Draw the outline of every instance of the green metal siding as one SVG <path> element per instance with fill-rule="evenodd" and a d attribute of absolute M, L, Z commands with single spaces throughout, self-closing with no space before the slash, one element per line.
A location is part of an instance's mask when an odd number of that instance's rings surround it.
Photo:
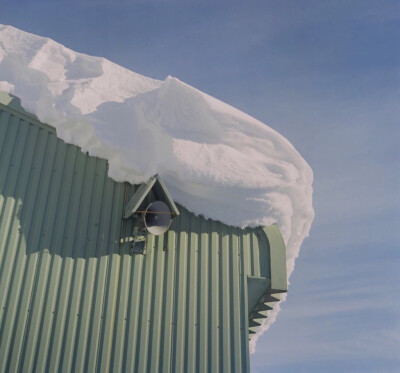
<path fill-rule="evenodd" d="M 107 161 L 82 153 L 78 147 L 67 144 L 57 138 L 53 129 L 10 106 L 0 105 L 0 372 L 109 372 L 247 372 L 249 368 L 248 336 L 249 326 L 248 292 L 249 288 L 248 277 L 271 279 L 270 249 L 262 228 L 242 230 L 196 216 L 179 206 L 180 214 L 173 222 L 169 231 L 163 236 L 148 236 L 145 255 L 129 255 L 129 243 L 119 245 L 126 192 L 134 190 L 133 186 L 113 181 L 107 175 Z M 271 298 L 265 298 L 268 288 L 262 293 L 253 295 L 255 307 Z M 126 221 L 125 230 L 132 222 Z"/>

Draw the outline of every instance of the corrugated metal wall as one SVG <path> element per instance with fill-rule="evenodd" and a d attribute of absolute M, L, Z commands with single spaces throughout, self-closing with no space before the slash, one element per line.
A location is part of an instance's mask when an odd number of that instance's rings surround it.
<path fill-rule="evenodd" d="M 247 276 L 270 278 L 268 242 L 259 230 L 241 230 L 195 216 L 179 206 L 181 213 L 164 236 L 148 236 L 146 255 L 130 255 L 128 246 L 119 246 L 120 233 L 124 204 L 125 184 L 115 182 L 107 176 L 107 161 L 83 154 L 76 146 L 68 145 L 56 137 L 54 130 L 7 107 L 0 106 L 0 372 L 95 372 L 240 372 L 249 370 L 247 290 Z"/>

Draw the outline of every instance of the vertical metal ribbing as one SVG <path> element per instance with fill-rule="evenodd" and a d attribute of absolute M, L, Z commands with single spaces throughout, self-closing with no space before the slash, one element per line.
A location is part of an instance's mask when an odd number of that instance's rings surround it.
<path fill-rule="evenodd" d="M 54 224 L 56 220 L 56 210 L 47 207 L 57 205 L 60 198 L 61 183 L 66 152 L 66 145 L 56 139 L 54 135 L 50 135 L 54 137 L 55 146 L 54 155 L 54 160 L 51 167 L 45 171 L 50 174 L 50 180 L 48 189 L 48 193 L 45 199 L 44 218 L 42 223 L 40 242 L 39 246 L 41 250 L 40 260 L 39 260 L 35 278 L 36 288 L 32 296 L 30 318 L 27 328 L 27 337 L 24 343 L 24 350 L 23 355 L 25 356 L 24 363 L 22 367 L 23 371 L 31 371 L 34 367 L 34 363 L 38 357 L 36 349 L 40 330 L 41 321 L 43 317 L 47 317 L 46 323 L 46 327 L 51 327 L 51 317 L 52 319 L 51 307 L 46 307 L 45 300 L 48 294 L 48 288 L 56 279 L 55 275 L 50 282 L 49 277 L 53 254 L 51 244 L 52 239 L 57 233 L 54 228 Z"/>
<path fill-rule="evenodd" d="M 265 267 L 264 242 L 253 229 L 242 230 L 196 216 L 181 207 L 181 215 L 175 219 L 168 233 L 160 237 L 149 236 L 146 255 L 130 255 L 118 246 L 125 185 L 107 178 L 107 161 L 87 156 L 74 146 L 65 144 L 42 126 L 26 123 L 0 109 L 0 254 L 0 357 L 0 371 L 24 369 L 28 371 L 125 372 L 143 371 L 158 372 L 249 371 L 248 344 L 247 276 L 270 276 Z"/>
<path fill-rule="evenodd" d="M 81 308 L 82 292 L 85 273 L 86 262 L 84 252 L 86 250 L 87 238 L 87 228 L 89 216 L 89 209 L 81 206 L 87 206 L 87 201 L 90 201 L 90 197 L 93 185 L 93 177 L 95 170 L 95 159 L 87 158 L 83 174 L 84 181 L 82 184 L 82 189 L 79 206 L 76 206 L 77 212 L 77 220 L 74 232 L 72 236 L 73 243 L 72 254 L 73 259 L 71 265 L 73 269 L 71 291 L 69 295 L 68 310 L 66 318 L 66 327 L 62 349 L 63 353 L 60 370 L 67 371 L 73 370 L 74 364 L 74 351 L 79 321 L 82 316 L 79 312 Z"/>
<path fill-rule="evenodd" d="M 204 219 L 200 219 L 200 239 L 199 252 L 200 256 L 199 261 L 198 282 L 199 286 L 198 309 L 198 321 L 199 329 L 198 327 L 197 360 L 197 372 L 201 373 L 207 371 L 208 367 L 209 346 L 208 342 L 209 320 L 209 316 L 208 312 L 209 306 L 209 285 L 210 277 L 209 272 L 210 268 L 208 264 L 209 262 L 209 233 L 207 230 L 207 224 Z"/>
<path fill-rule="evenodd" d="M 135 367 L 138 359 L 138 355 L 136 352 L 139 347 L 139 342 L 140 344 L 138 333 L 140 302 L 141 295 L 140 290 L 142 286 L 143 273 L 143 267 L 144 255 L 134 255 L 132 258 L 132 274 L 130 280 L 130 289 L 128 307 L 129 311 L 128 318 L 127 332 L 125 342 L 125 354 L 124 371 L 129 372 L 135 372 Z"/>
<path fill-rule="evenodd" d="M 47 367 L 48 371 L 58 371 L 63 364 L 64 355 L 61 353 L 65 344 L 64 337 L 67 332 L 69 327 L 68 320 L 69 314 L 71 289 L 73 285 L 72 279 L 74 271 L 73 246 L 75 233 L 78 219 L 85 174 L 84 173 L 86 157 L 75 147 L 71 146 L 68 151 L 71 153 L 71 157 L 74 161 L 73 171 L 71 177 L 71 188 L 69 193 L 67 213 L 65 217 L 65 227 L 60 221 L 60 238 L 58 239 L 60 254 L 62 257 L 59 280 L 60 288 L 59 286 L 55 307 L 55 318 L 53 324 L 47 361 Z"/>
<path fill-rule="evenodd" d="M 173 351 L 173 338 L 175 329 L 173 324 L 174 322 L 174 308 L 176 295 L 175 288 L 176 271 L 177 239 L 176 228 L 171 228 L 167 234 L 167 249 L 165 263 L 166 268 L 164 273 L 163 294 L 163 301 L 162 305 L 163 309 L 162 322 L 163 331 L 161 339 L 160 364 L 159 367 L 161 372 L 173 372 L 172 367 L 173 361 L 172 357 Z M 174 226 L 176 227 L 176 222 L 173 222 Z"/>
<path fill-rule="evenodd" d="M 0 355 L 5 357 L 12 346 L 11 341 L 13 337 L 13 331 L 15 324 L 15 319 L 17 308 L 21 280 L 21 273 L 15 273 L 15 268 L 16 267 L 21 269 L 24 264 L 25 252 L 20 250 L 23 243 L 23 236 L 20 219 L 21 198 L 26 184 L 22 185 L 24 180 L 26 180 L 26 175 L 21 173 L 22 168 L 27 171 L 25 167 L 22 167 L 24 160 L 31 160 L 32 154 L 33 150 L 31 146 L 26 145 L 26 140 L 28 136 L 29 127 L 20 126 L 15 117 L 9 117 L 8 127 L 13 126 L 13 131 L 7 131 L 7 134 L 11 135 L 14 140 L 7 138 L 4 141 L 13 144 L 16 152 L 9 152 L 8 158 L 6 148 L 3 148 L 2 157 L 0 164 L 4 165 L 0 168 L 0 188 L 5 199 L 4 204 L 0 208 L 0 304 L 1 308 L 0 327 Z M 4 358 L 0 363 L 0 371 L 5 368 L 5 364 L 9 362 Z M 23 135 L 17 138 L 12 135 L 22 131 Z M 2 323 L 3 317 L 5 315 L 6 321 Z M 10 281 L 12 276 L 16 283 Z M 4 166 L 8 161 L 8 168 Z M 14 193 L 15 189 L 19 193 Z M 20 151 L 24 148 L 24 152 Z M 7 173 L 3 172 L 7 169 Z M 14 270 L 12 275 L 11 270 Z"/>
<path fill-rule="evenodd" d="M 89 327 L 91 322 L 93 299 L 94 291 L 96 287 L 96 274 L 98 258 L 96 257 L 97 246 L 98 226 L 100 222 L 100 215 L 105 206 L 103 204 L 103 194 L 105 189 L 105 185 L 107 166 L 104 161 L 96 160 L 95 167 L 94 179 L 92 184 L 91 195 L 89 202 L 86 208 L 89 210 L 88 221 L 85 238 L 86 245 L 78 255 L 85 258 L 84 280 L 83 280 L 78 322 L 76 338 L 73 355 L 74 364 L 72 369 L 76 372 L 85 372 L 86 356 L 88 343 Z"/>
<path fill-rule="evenodd" d="M 6 115 L 2 115 L 2 121 L 3 119 L 2 127 L 4 127 L 3 132 L 4 139 L 0 153 L 0 159 L 2 166 L 0 169 L 0 188 L 1 192 L 0 203 L 0 268 L 2 268 L 3 258 L 4 254 L 9 238 L 8 234 L 11 221 L 12 211 L 13 210 L 10 205 L 14 205 L 14 199 L 8 194 L 12 194 L 13 189 L 10 185 L 10 173 L 11 175 L 13 170 L 12 163 L 12 157 L 15 150 L 15 144 L 17 140 L 18 129 L 17 120 L 14 116 Z"/>
<path fill-rule="evenodd" d="M 88 343 L 85 361 L 84 372 L 95 372 L 98 363 L 99 353 L 99 349 L 102 327 L 104 320 L 104 299 L 105 299 L 109 259 L 108 254 L 111 243 L 109 238 L 112 234 L 112 223 L 115 219 L 118 212 L 114 210 L 116 196 L 120 194 L 120 190 L 114 182 L 107 180 L 105 186 L 105 198 L 102 206 L 98 229 L 100 236 L 97 237 L 95 253 L 96 260 L 95 277 L 95 288 L 92 297 L 91 306 L 90 326 L 88 332 Z"/>
<path fill-rule="evenodd" d="M 113 330 L 115 326 L 116 302 L 117 291 L 120 266 L 119 244 L 120 222 L 122 215 L 122 207 L 120 203 L 124 194 L 124 185 L 119 182 L 114 190 L 112 209 L 112 218 L 110 222 L 110 241 L 108 247 L 108 265 L 107 282 L 103 304 L 103 312 L 101 326 L 101 331 L 98 349 L 98 354 L 97 369 L 101 372 L 108 372 L 110 368 L 110 364 L 113 336 Z"/>
<path fill-rule="evenodd" d="M 209 315 L 210 319 L 209 328 L 209 343 L 210 347 L 209 366 L 209 371 L 218 372 L 220 368 L 220 363 L 221 353 L 219 347 L 219 343 L 220 335 L 219 331 L 220 325 L 220 315 L 219 310 L 220 306 L 219 291 L 219 253 L 220 249 L 219 244 L 218 222 L 212 221 L 211 224 L 211 241 L 209 250 L 210 252 L 210 269 L 211 273 L 210 286 L 210 300 Z"/>
<path fill-rule="evenodd" d="M 219 229 L 220 235 L 220 263 L 219 267 L 220 279 L 220 297 L 221 302 L 220 313 L 220 349 L 221 353 L 220 370 L 222 372 L 232 372 L 231 359 L 231 349 L 230 347 L 232 343 L 231 335 L 230 320 L 232 315 L 232 311 L 230 308 L 230 301 L 232 284 L 230 281 L 230 258 L 232 254 L 230 247 L 230 237 L 228 229 L 224 225 Z"/>
<path fill-rule="evenodd" d="M 56 315 L 56 303 L 59 291 L 61 286 L 60 281 L 63 261 L 61 256 L 63 240 L 65 232 L 69 202 L 71 198 L 71 188 L 75 163 L 76 152 L 76 148 L 64 144 L 66 151 L 65 159 L 62 170 L 58 170 L 58 174 L 61 179 L 61 188 L 58 198 L 58 203 L 57 218 L 54 217 L 55 222 L 54 233 L 50 244 L 52 249 L 52 262 L 49 277 L 50 278 L 43 310 L 37 349 L 34 367 L 34 371 L 44 371 L 49 370 L 47 366 L 48 362 L 49 351 L 51 347 L 52 331 L 55 326 L 54 324 Z"/>
<path fill-rule="evenodd" d="M 155 240 L 154 256 L 155 258 L 153 276 L 152 285 L 153 283 L 152 294 L 153 295 L 150 319 L 149 344 L 149 353 L 147 359 L 147 371 L 154 372 L 158 372 L 161 363 L 160 358 L 162 346 L 161 338 L 163 327 L 162 321 L 163 311 L 163 287 L 164 273 L 167 269 L 165 265 L 165 259 L 166 251 L 163 246 L 168 244 L 166 243 L 167 234 L 159 235 Z"/>
<path fill-rule="evenodd" d="M 243 372 L 248 372 L 250 368 L 248 339 L 249 338 L 248 329 L 248 299 L 247 278 L 250 272 L 250 246 L 249 235 L 248 230 L 241 232 L 240 237 L 241 246 L 240 251 L 241 256 L 240 267 L 241 274 L 240 277 L 240 291 L 241 295 L 240 312 L 241 336 L 241 344 L 243 348 L 242 353 L 242 363 L 241 367 Z"/>
<path fill-rule="evenodd" d="M 2 318 L 8 307 L 5 304 L 8 297 L 10 284 L 14 288 L 14 281 L 11 280 L 11 276 L 15 277 L 14 265 L 20 265 L 19 256 L 18 254 L 23 240 L 23 236 L 21 229 L 20 215 L 22 206 L 22 200 L 27 188 L 29 171 L 33 155 L 35 138 L 33 143 L 24 144 L 24 152 L 20 152 L 22 158 L 20 161 L 16 160 L 18 172 L 15 174 L 16 178 L 8 178 L 6 186 L 3 184 L 0 177 L 0 189 L 6 190 L 10 187 L 10 183 L 13 184 L 12 189 L 16 189 L 16 196 L 13 198 L 6 198 L 9 200 L 3 205 L 1 201 L 5 199 L 0 195 L 0 227 L 3 223 L 5 227 L 9 224 L 4 224 L 4 216 L 9 215 L 10 227 L 7 234 L 7 229 L 0 230 L 0 259 L 0 276 L 0 329 L 1 331 Z M 10 249 L 5 250 L 6 244 Z M 6 209 L 11 211 L 6 213 Z M 7 190 L 4 195 L 7 196 Z"/>
<path fill-rule="evenodd" d="M 42 237 L 43 233 L 42 228 L 45 217 L 45 212 L 46 198 L 49 192 L 51 181 L 51 176 L 48 169 L 52 169 L 55 156 L 56 146 L 56 139 L 49 134 L 43 134 L 46 142 L 44 147 L 45 151 L 43 162 L 39 165 L 36 189 L 32 184 L 31 187 L 35 189 L 35 193 L 32 197 L 33 205 L 33 214 L 29 231 L 26 235 L 26 240 L 31 241 L 33 245 L 38 250 L 27 250 L 28 258 L 24 275 L 23 286 L 23 290 L 18 308 L 18 323 L 14 331 L 15 338 L 12 343 L 13 349 L 9 363 L 8 369 L 12 371 L 25 368 L 30 369 L 32 356 L 30 350 L 26 350 L 27 344 L 26 342 L 29 337 L 33 337 L 34 333 L 30 335 L 30 327 L 32 318 L 36 319 L 39 312 L 36 301 L 36 294 L 38 294 L 38 302 L 42 302 L 42 295 L 43 285 L 40 280 L 40 275 L 37 268 L 40 264 Z M 27 353 L 26 359 L 20 359 L 25 353 Z"/>
<path fill-rule="evenodd" d="M 187 274 L 188 236 L 188 219 L 179 219 L 177 249 L 177 257 L 175 283 L 175 293 L 174 322 L 173 359 L 172 372 L 184 372 L 185 343 L 186 313 L 187 283 Z"/>
<path fill-rule="evenodd" d="M 244 346 L 241 343 L 241 334 L 243 330 L 241 323 L 240 316 L 241 315 L 240 308 L 243 301 L 243 295 L 240 291 L 240 262 L 239 233 L 237 228 L 230 234 L 230 260 L 229 264 L 230 272 L 230 276 L 229 280 L 230 286 L 230 296 L 229 301 L 231 317 L 230 319 L 231 341 L 230 345 L 231 351 L 231 372 L 242 372 L 242 355 Z"/>
<path fill-rule="evenodd" d="M 196 372 L 196 356 L 198 349 L 196 336 L 199 330 L 198 323 L 198 310 L 197 306 L 198 298 L 197 294 L 198 290 L 198 275 L 197 273 L 198 269 L 199 247 L 198 245 L 199 241 L 198 237 L 199 233 L 199 221 L 195 216 L 187 214 L 189 223 L 188 230 L 188 260 L 187 265 L 188 269 L 187 276 L 187 290 L 188 296 L 186 300 L 186 325 L 185 348 L 185 359 L 184 372 Z"/>
<path fill-rule="evenodd" d="M 155 243 L 154 236 L 148 236 L 146 244 L 146 252 L 143 263 L 144 267 L 142 286 L 140 290 L 141 294 L 139 317 L 139 327 L 137 331 L 138 337 L 138 358 L 136 362 L 136 371 L 141 372 L 147 371 L 147 364 L 149 332 L 151 320 L 150 315 L 152 296 L 152 285 L 154 266 L 154 247 Z"/>
<path fill-rule="evenodd" d="M 10 113 L 5 111 L 0 107 L 0 163 L 2 160 L 2 155 L 6 142 L 6 134 L 9 128 L 9 123 Z"/>
<path fill-rule="evenodd" d="M 119 284 L 118 288 L 116 308 L 116 324 L 114 329 L 113 346 L 111 357 L 110 371 L 115 372 L 123 372 L 123 367 L 124 361 L 123 361 L 125 349 L 124 348 L 125 337 L 127 332 L 127 319 L 129 310 L 128 307 L 130 286 L 128 286 L 131 274 L 131 266 L 132 262 L 129 254 L 122 253 L 121 258 L 120 276 L 118 280 Z"/>
<path fill-rule="evenodd" d="M 4 261 L 0 267 L 0 355 L 5 357 L 1 362 L 2 367 L 0 371 L 3 371 L 4 365 L 7 361 L 7 355 L 6 351 L 9 351 L 13 328 L 16 321 L 17 309 L 23 276 L 26 259 L 26 249 L 24 236 L 21 227 L 21 199 L 23 200 L 27 190 L 29 171 L 33 157 L 34 146 L 28 144 L 24 152 L 25 166 L 20 168 L 17 185 L 19 198 L 17 198 L 15 209 L 15 218 L 14 222 L 18 227 L 18 233 L 15 234 L 19 241 L 16 246 L 7 250 L 8 255 L 15 255 L 16 257 L 11 267 Z M 7 285 L 7 272 L 12 270 L 12 277 Z M 37 137 L 33 137 L 33 142 L 35 143 Z M 37 129 L 33 133 L 37 134 Z M 6 236 L 2 238 L 6 241 Z M 3 323 L 1 320 L 7 320 Z"/>

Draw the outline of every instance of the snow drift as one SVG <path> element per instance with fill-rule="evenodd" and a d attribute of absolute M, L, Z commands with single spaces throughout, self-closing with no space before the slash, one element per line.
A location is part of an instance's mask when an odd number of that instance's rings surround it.
<path fill-rule="evenodd" d="M 57 135 L 65 141 L 79 146 L 91 155 L 107 159 L 109 163 L 109 176 L 117 181 L 128 181 L 135 184 L 146 181 L 156 173 L 160 174 L 174 199 L 192 212 L 239 227 L 278 224 L 287 245 L 287 269 L 290 276 L 302 241 L 308 234 L 314 214 L 312 206 L 312 170 L 290 143 L 270 127 L 230 106 L 172 77 L 159 81 L 136 74 L 105 59 L 75 52 L 49 39 L 30 34 L 9 26 L 0 26 L 0 89 L 16 95 L 26 109 L 57 129 Z M 266 329 L 276 315 L 277 308 L 261 328 L 261 332 Z"/>

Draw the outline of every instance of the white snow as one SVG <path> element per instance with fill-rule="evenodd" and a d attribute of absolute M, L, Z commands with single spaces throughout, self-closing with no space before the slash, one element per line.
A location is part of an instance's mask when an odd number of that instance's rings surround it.
<path fill-rule="evenodd" d="M 312 204 L 312 170 L 293 146 L 283 137 L 265 124 L 242 112 L 172 77 L 160 81 L 142 76 L 104 59 L 75 52 L 49 39 L 30 34 L 9 26 L 0 25 L 0 89 L 20 97 L 23 106 L 41 120 L 55 127 L 58 136 L 67 142 L 75 144 L 92 155 L 109 160 L 109 176 L 117 181 L 128 181 L 135 184 L 143 182 L 156 173 L 160 174 L 175 201 L 183 205 L 192 212 L 239 227 L 278 224 L 286 242 L 288 276 L 292 273 L 301 243 L 308 234 L 314 215 Z M 260 329 L 265 330 L 276 316 L 277 308 Z"/>

